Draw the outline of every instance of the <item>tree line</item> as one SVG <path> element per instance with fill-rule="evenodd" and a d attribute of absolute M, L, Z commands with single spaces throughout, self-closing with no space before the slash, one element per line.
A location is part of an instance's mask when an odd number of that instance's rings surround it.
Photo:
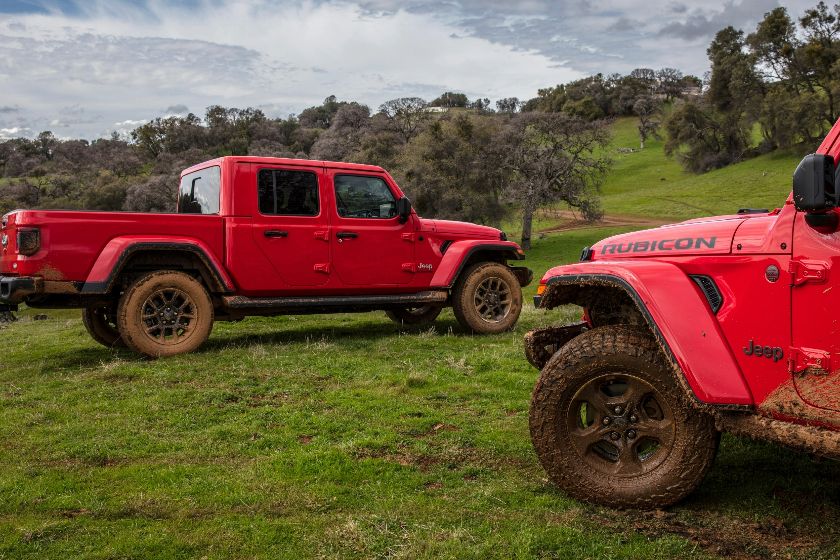
<path fill-rule="evenodd" d="M 778 7 L 765 14 L 752 33 L 747 34 L 730 26 L 718 31 L 707 51 L 711 64 L 703 97 L 676 106 L 665 122 L 667 137 L 665 152 L 674 156 L 690 171 L 703 172 L 780 148 L 811 150 L 838 118 L 840 111 L 840 4 L 829 7 L 822 1 L 794 21 L 785 7 Z"/>
<path fill-rule="evenodd" d="M 377 163 L 392 172 L 423 215 L 498 225 L 512 211 L 519 211 L 522 222 L 522 244 L 529 248 L 533 215 L 540 206 L 562 201 L 579 210 L 584 218 L 592 221 L 601 215 L 597 192 L 608 170 L 608 121 L 614 117 L 635 113 L 647 115 L 647 128 L 640 126 L 641 139 L 655 132 L 653 114 L 661 99 L 677 100 L 700 81 L 674 69 L 636 70 L 626 76 L 597 76 L 539 91 L 537 98 L 524 102 L 514 97 L 499 99 L 492 107 L 488 98 L 469 99 L 463 93 L 445 92 L 431 102 L 417 97 L 402 97 L 385 102 L 375 111 L 355 101 L 342 101 L 333 96 L 288 118 L 269 118 L 259 109 L 210 106 L 202 118 L 194 114 L 156 118 L 132 130 L 130 139 L 60 140 L 47 130 L 32 140 L 21 138 L 0 142 L 0 170 L 6 179 L 0 185 L 0 213 L 16 207 L 173 212 L 179 172 L 192 164 L 223 155 L 249 155 Z"/>

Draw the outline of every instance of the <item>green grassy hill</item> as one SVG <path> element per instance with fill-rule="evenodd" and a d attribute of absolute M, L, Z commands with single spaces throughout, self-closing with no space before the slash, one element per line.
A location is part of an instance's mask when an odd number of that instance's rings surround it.
<path fill-rule="evenodd" d="M 793 171 L 801 158 L 797 155 L 785 152 L 774 152 L 701 175 L 686 173 L 674 159 L 665 157 L 662 141 L 650 141 L 644 150 L 640 150 L 635 118 L 624 118 L 616 121 L 612 127 L 613 135 L 611 149 L 614 166 L 602 189 L 604 210 L 608 214 L 624 214 L 671 219 L 686 219 L 701 216 L 733 213 L 742 207 L 771 208 L 782 206 L 790 191 Z M 621 153 L 620 149 L 633 149 L 633 153 Z"/>

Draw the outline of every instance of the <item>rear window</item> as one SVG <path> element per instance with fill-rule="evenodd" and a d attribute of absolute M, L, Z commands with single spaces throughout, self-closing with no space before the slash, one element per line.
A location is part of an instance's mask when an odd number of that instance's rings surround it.
<path fill-rule="evenodd" d="M 178 199 L 178 213 L 185 214 L 218 214 L 220 207 L 220 166 L 212 166 L 183 176 L 180 183 Z"/>
<path fill-rule="evenodd" d="M 261 169 L 258 174 L 258 192 L 260 213 L 267 215 L 304 216 L 317 216 L 319 212 L 318 182 L 315 174 L 311 172 L 274 169 Z"/>

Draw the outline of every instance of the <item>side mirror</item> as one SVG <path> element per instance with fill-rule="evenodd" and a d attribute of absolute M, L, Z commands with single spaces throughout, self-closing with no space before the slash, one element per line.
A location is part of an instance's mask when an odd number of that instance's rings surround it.
<path fill-rule="evenodd" d="M 405 223 L 408 219 L 411 213 L 411 203 L 407 197 L 404 196 L 397 201 L 396 206 L 397 214 L 401 223 Z"/>
<path fill-rule="evenodd" d="M 821 154 L 812 154 L 805 157 L 796 168 L 793 178 L 793 198 L 796 209 L 804 212 L 813 213 L 823 212 L 837 206 L 837 195 L 835 187 L 835 167 L 833 157 Z"/>

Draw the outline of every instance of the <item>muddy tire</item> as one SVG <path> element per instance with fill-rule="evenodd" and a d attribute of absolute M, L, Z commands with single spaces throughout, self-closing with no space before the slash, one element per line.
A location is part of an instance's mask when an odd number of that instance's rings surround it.
<path fill-rule="evenodd" d="M 92 339 L 98 343 L 108 348 L 120 348 L 126 346 L 118 329 L 116 321 L 116 313 L 113 308 L 106 306 L 104 307 L 95 307 L 87 308 L 82 310 L 82 320 L 85 327 Z"/>
<path fill-rule="evenodd" d="M 465 270 L 459 278 L 452 293 L 452 303 L 455 316 L 461 326 L 475 333 L 482 334 L 494 334 L 508 331 L 514 327 L 522 310 L 522 292 L 518 279 L 507 266 L 497 263 L 478 263 Z"/>
<path fill-rule="evenodd" d="M 438 305 L 425 305 L 419 307 L 394 309 L 386 311 L 386 315 L 393 321 L 401 326 L 410 327 L 419 327 L 431 325 L 437 318 L 442 311 L 442 307 Z"/>
<path fill-rule="evenodd" d="M 697 487 L 713 463 L 719 440 L 712 417 L 697 410 L 677 383 L 657 344 L 644 329 L 625 326 L 604 326 L 582 333 L 558 351 L 544 367 L 533 393 L 530 414 L 530 429 L 532 442 L 542 465 L 552 481 L 569 494 L 581 500 L 609 506 L 645 509 L 669 506 L 683 499 Z"/>
<path fill-rule="evenodd" d="M 214 309 L 209 294 L 201 283 L 189 275 L 180 272 L 162 271 L 148 274 L 136 280 L 126 291 L 120 301 L 117 314 L 117 322 L 124 341 L 130 349 L 153 358 L 170 356 L 194 351 L 206 341 L 210 334 L 214 321 Z"/>

